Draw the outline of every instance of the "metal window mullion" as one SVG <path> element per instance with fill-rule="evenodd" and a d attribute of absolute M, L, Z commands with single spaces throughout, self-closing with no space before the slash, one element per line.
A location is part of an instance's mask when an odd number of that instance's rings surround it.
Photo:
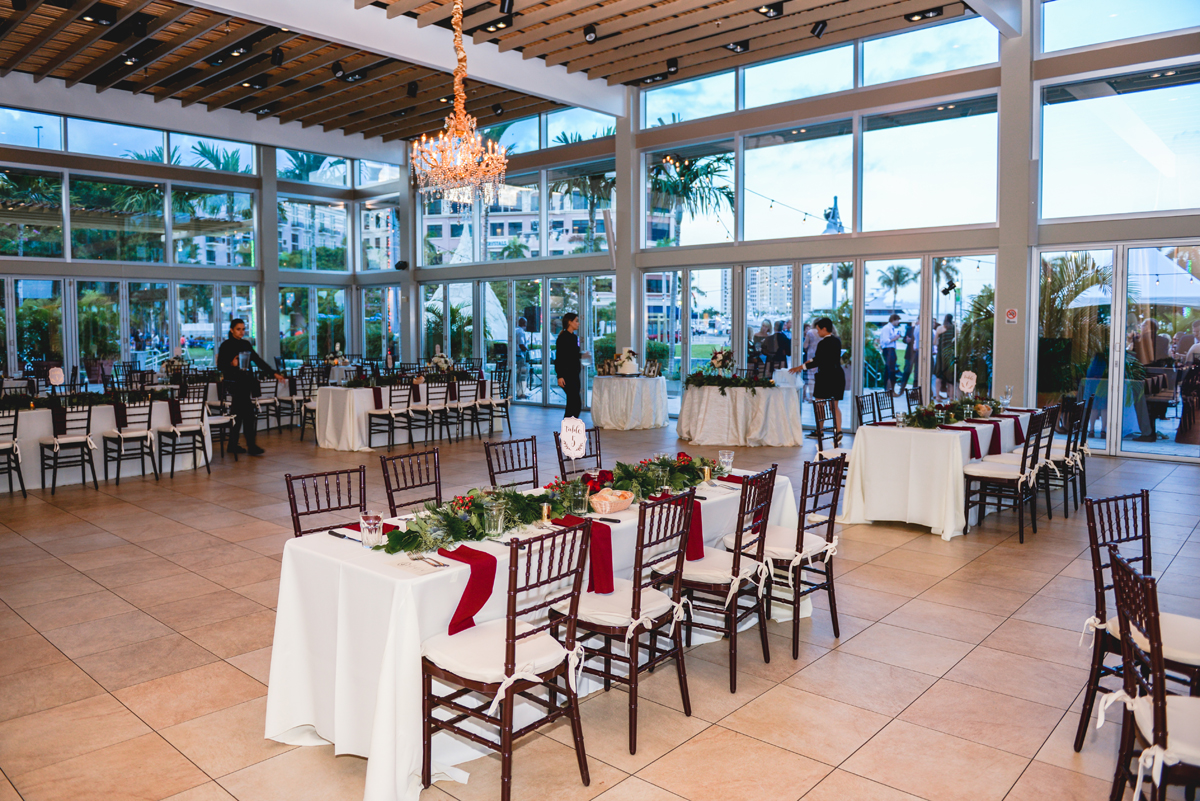
<path fill-rule="evenodd" d="M 68 263 L 73 262 L 73 250 L 71 238 L 71 216 L 70 189 L 71 175 L 69 170 L 63 170 L 61 187 L 62 197 L 62 222 L 64 257 L 64 261 Z"/>
<path fill-rule="evenodd" d="M 1113 260 L 1110 325 L 1110 356 L 1108 390 L 1108 421 L 1105 451 L 1110 456 L 1120 455 L 1125 411 L 1124 397 L 1125 389 L 1125 358 L 1124 327 L 1113 322 L 1126 320 L 1128 311 L 1128 297 L 1125 290 L 1128 280 L 1128 245 L 1112 245 Z"/>
<path fill-rule="evenodd" d="M 163 263 L 172 266 L 176 266 L 173 236 L 173 215 L 172 211 L 173 205 L 173 183 L 169 181 L 163 181 L 164 237 L 164 246 Z"/>
<path fill-rule="evenodd" d="M 851 232 L 856 233 L 862 231 L 863 177 L 862 115 L 857 113 L 852 116 L 852 177 Z"/>
<path fill-rule="evenodd" d="M 549 214 L 550 196 L 547 170 L 543 169 L 540 173 L 539 204 L 539 257 L 547 257 L 549 250 Z"/>
<path fill-rule="evenodd" d="M 926 321 L 926 327 L 931 327 L 928 321 L 932 320 L 933 292 L 937 289 L 933 284 L 932 256 L 927 254 L 922 257 L 921 293 L 918 322 Z M 920 386 L 928 388 L 927 396 L 933 403 L 932 388 L 932 357 L 933 331 L 928 331 L 924 337 L 924 341 L 918 351 L 918 367 L 917 380 Z M 959 340 L 955 337 L 956 347 Z"/>
<path fill-rule="evenodd" d="M 854 296 L 852 314 L 852 327 L 854 332 L 854 340 L 851 357 L 854 368 L 851 375 L 852 395 L 861 394 L 865 367 L 865 316 L 863 307 L 865 295 L 865 259 L 858 258 L 854 260 Z M 849 422 L 843 418 L 843 429 L 855 430 L 855 416 L 852 408 Z M 836 270 L 837 266 L 835 262 L 832 266 L 834 271 L 834 281 L 837 280 Z"/>
<path fill-rule="evenodd" d="M 62 289 L 61 294 L 61 313 L 63 329 L 63 364 L 66 371 L 79 364 L 78 307 L 78 292 L 77 279 L 71 278 L 61 278 Z"/>
<path fill-rule="evenodd" d="M 133 360 L 130 345 L 131 323 L 128 286 L 130 281 L 123 280 L 118 282 L 119 326 L 119 348 L 120 358 L 124 361 Z"/>
<path fill-rule="evenodd" d="M 744 139 L 742 133 L 737 133 L 734 138 L 734 156 L 735 160 L 734 179 L 735 183 L 734 192 L 735 202 L 734 233 L 734 243 L 741 243 L 744 239 L 744 189 L 745 185 L 744 176 L 744 161 L 743 157 Z M 737 73 L 741 74 L 740 67 Z"/>

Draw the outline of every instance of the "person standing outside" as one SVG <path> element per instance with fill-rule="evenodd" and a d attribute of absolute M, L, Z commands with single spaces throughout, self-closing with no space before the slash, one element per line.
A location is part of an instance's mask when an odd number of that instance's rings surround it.
<path fill-rule="evenodd" d="M 276 381 L 285 381 L 285 376 L 274 371 L 254 350 L 244 338 L 246 328 L 244 320 L 238 318 L 231 321 L 228 339 L 220 345 L 217 356 L 217 369 L 221 372 L 231 399 L 231 411 L 235 418 L 230 431 L 228 452 L 236 454 L 247 452 L 253 456 L 263 455 L 264 450 L 256 445 L 256 412 L 252 399 L 259 391 L 257 380 L 252 367 L 257 366 L 261 371 L 274 373 Z M 238 444 L 239 432 L 245 430 L 246 449 L 241 448 Z"/>
<path fill-rule="evenodd" d="M 884 362 L 883 384 L 886 391 L 892 392 L 897 374 L 897 366 L 896 345 L 901 336 L 901 332 L 897 324 L 900 320 L 900 315 L 893 313 L 886 324 L 879 331 L 879 342 Z"/>
<path fill-rule="evenodd" d="M 840 402 L 844 397 L 845 389 L 845 373 L 841 364 L 842 345 L 839 338 L 835 335 L 832 320 L 827 317 L 817 319 L 814 325 L 819 339 L 814 356 L 809 360 L 799 365 L 790 368 L 789 372 L 796 373 L 815 367 L 817 371 L 813 393 L 814 398 L 819 400 L 833 399 L 835 430 L 835 438 L 840 440 L 842 425 Z"/>
<path fill-rule="evenodd" d="M 895 395 L 902 396 L 906 391 L 908 381 L 914 370 L 919 350 L 920 323 L 919 318 L 916 323 L 907 325 L 903 339 L 905 346 L 905 363 Z"/>
<path fill-rule="evenodd" d="M 562 330 L 556 340 L 555 346 L 554 367 L 559 387 L 563 389 L 566 396 L 565 417 L 579 418 L 582 410 L 581 377 L 583 352 L 582 354 L 576 333 L 580 325 L 578 314 L 569 312 L 562 316 Z"/>
<path fill-rule="evenodd" d="M 528 345 L 529 337 L 526 327 L 526 317 L 519 317 L 515 333 L 516 346 L 516 399 L 526 399 L 528 395 L 526 386 L 528 378 Z"/>

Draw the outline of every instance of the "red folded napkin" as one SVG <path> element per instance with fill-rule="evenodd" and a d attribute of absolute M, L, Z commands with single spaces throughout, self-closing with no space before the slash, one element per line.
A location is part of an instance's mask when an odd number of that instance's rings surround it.
<path fill-rule="evenodd" d="M 744 481 L 744 476 L 729 474 L 730 475 L 721 476 L 716 480 L 724 481 L 741 485 Z"/>
<path fill-rule="evenodd" d="M 1002 453 L 1000 421 L 984 418 L 970 418 L 964 422 L 979 424 L 989 424 L 993 426 L 993 430 L 989 447 L 989 455 L 996 455 Z"/>
<path fill-rule="evenodd" d="M 495 556 L 465 545 L 461 545 L 453 551 L 442 548 L 438 550 L 439 555 L 470 565 L 470 575 L 462 596 L 449 624 L 448 633 L 452 635 L 475 626 L 474 617 L 483 607 L 492 593 L 497 567 L 497 560 Z"/>
<path fill-rule="evenodd" d="M 967 426 L 960 426 L 942 425 L 938 427 L 943 430 L 960 431 L 965 431 L 970 433 L 971 437 L 971 458 L 977 460 L 982 458 L 977 429 Z"/>
<path fill-rule="evenodd" d="M 1021 416 L 1016 414 L 999 414 L 999 418 L 1012 419 L 1014 422 L 1014 426 L 1015 444 L 1019 445 L 1024 443 L 1025 437 L 1021 421 Z"/>
<path fill-rule="evenodd" d="M 374 409 L 378 411 L 383 409 L 382 392 L 382 387 L 377 386 L 372 387 L 373 403 Z"/>
<path fill-rule="evenodd" d="M 867 424 L 873 426 L 895 426 L 897 425 L 896 421 L 877 421 Z"/>
<path fill-rule="evenodd" d="M 353 523 L 340 527 L 349 530 L 361 533 L 361 523 Z M 390 532 L 398 529 L 399 527 L 393 524 L 383 523 L 383 534 L 385 535 Z"/>
<path fill-rule="evenodd" d="M 686 550 L 686 561 L 696 561 L 704 558 L 704 541 L 701 502 L 695 499 L 694 503 Z M 742 477 L 738 476 L 721 477 L 721 480 L 729 480 L 735 483 L 742 483 Z M 665 493 L 659 496 L 651 496 L 650 500 L 660 500 L 671 496 Z"/>
<path fill-rule="evenodd" d="M 614 592 L 611 529 L 609 525 L 593 520 L 592 523 L 590 545 L 590 570 L 588 592 L 603 594 L 609 594 Z M 555 526 L 569 527 L 584 522 L 585 518 L 568 514 L 551 521 Z"/>

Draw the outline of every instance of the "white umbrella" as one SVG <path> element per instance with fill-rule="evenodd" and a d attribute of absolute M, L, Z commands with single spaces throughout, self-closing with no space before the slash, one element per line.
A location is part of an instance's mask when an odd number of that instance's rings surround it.
<path fill-rule="evenodd" d="M 1132 306 L 1162 306 L 1171 307 L 1200 306 L 1200 280 L 1158 249 L 1138 248 L 1129 251 L 1129 299 Z M 1090 287 L 1079 295 L 1069 304 L 1069 308 L 1079 308 L 1112 305 L 1112 285 Z"/>

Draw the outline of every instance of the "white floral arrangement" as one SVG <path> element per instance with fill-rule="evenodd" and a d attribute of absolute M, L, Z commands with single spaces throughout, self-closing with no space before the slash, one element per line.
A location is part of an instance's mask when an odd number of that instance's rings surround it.
<path fill-rule="evenodd" d="M 335 347 L 334 351 L 327 353 L 324 359 L 325 363 L 328 365 L 336 366 L 344 363 L 342 358 L 341 347 L 340 343 L 335 343 Z"/>
<path fill-rule="evenodd" d="M 452 362 L 445 354 L 437 353 L 429 361 L 428 366 L 435 371 L 439 373 L 443 373 L 450 372 L 452 368 Z"/>
<path fill-rule="evenodd" d="M 712 370 L 719 371 L 732 370 L 735 364 L 734 355 L 732 350 L 722 349 L 716 349 L 712 354 L 709 365 Z"/>
<path fill-rule="evenodd" d="M 162 361 L 159 366 L 160 372 L 165 375 L 171 375 L 181 373 L 187 363 L 181 357 L 175 356 Z"/>

